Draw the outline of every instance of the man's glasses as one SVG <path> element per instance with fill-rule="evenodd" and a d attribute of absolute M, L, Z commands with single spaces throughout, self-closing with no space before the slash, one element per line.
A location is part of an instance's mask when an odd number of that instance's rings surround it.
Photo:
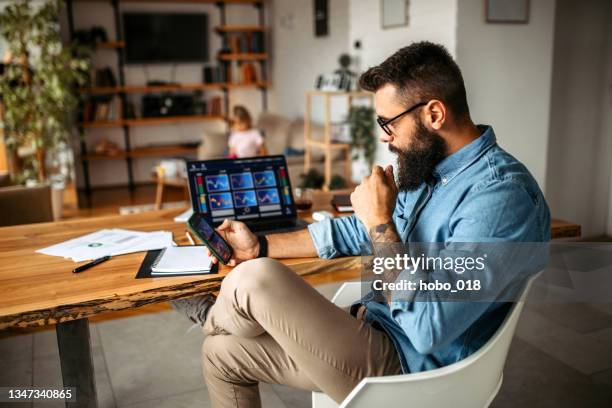
<path fill-rule="evenodd" d="M 392 135 L 392 131 L 389 126 L 393 122 L 402 116 L 407 114 L 411 112 L 420 107 L 424 106 L 429 102 L 422 102 L 414 105 L 408 109 L 392 118 L 386 120 L 380 117 L 377 118 L 377 122 L 382 129 L 384 130 L 387 135 Z"/>

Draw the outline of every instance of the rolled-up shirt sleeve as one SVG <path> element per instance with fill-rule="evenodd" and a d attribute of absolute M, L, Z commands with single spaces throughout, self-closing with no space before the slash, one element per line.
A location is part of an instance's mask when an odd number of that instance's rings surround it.
<path fill-rule="evenodd" d="M 319 257 L 327 259 L 343 256 L 354 256 L 361 255 L 368 252 L 369 244 L 369 240 L 366 229 L 361 222 L 354 215 L 331 219 L 327 218 L 323 220 L 309 225 L 308 229 Z"/>

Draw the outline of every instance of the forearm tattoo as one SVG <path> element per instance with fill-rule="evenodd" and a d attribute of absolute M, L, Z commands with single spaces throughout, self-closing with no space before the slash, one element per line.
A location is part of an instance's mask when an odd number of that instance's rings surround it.
<path fill-rule="evenodd" d="M 370 240 L 373 244 L 378 243 L 388 243 L 401 242 L 401 240 L 393 222 L 381 224 L 372 227 L 369 231 Z"/>
<path fill-rule="evenodd" d="M 403 245 L 401 239 L 393 222 L 383 224 L 379 224 L 369 229 L 369 234 L 372 245 L 373 253 L 374 257 L 383 258 L 395 258 L 396 254 L 400 253 L 403 249 Z M 382 276 L 385 282 L 393 282 L 401 271 L 394 269 L 384 271 Z M 383 296 L 388 303 L 391 299 L 391 292 L 384 292 Z"/>

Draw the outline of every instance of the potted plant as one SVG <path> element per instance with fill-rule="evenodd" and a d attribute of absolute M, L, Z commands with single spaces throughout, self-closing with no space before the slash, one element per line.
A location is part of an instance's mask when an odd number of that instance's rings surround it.
<path fill-rule="evenodd" d="M 351 106 L 348 116 L 348 122 L 350 126 L 351 140 L 351 146 L 354 152 L 353 159 L 353 176 L 356 180 L 360 180 L 363 176 L 368 175 L 373 164 L 376 150 L 376 139 L 374 136 L 374 108 L 367 106 Z"/>
<path fill-rule="evenodd" d="M 89 60 L 76 56 L 75 48 L 63 46 L 60 38 L 59 18 L 60 0 L 50 0 L 34 6 L 30 0 L 18 0 L 6 6 L 0 14 L 0 34 L 6 42 L 8 50 L 3 58 L 4 68 L 0 76 L 0 102 L 2 109 L 0 120 L 11 161 L 11 176 L 15 184 L 49 183 L 54 180 L 57 187 L 62 185 L 70 174 L 60 174 L 66 163 L 58 163 L 68 150 L 69 142 L 74 129 L 75 113 L 79 101 L 76 87 L 85 83 Z"/>

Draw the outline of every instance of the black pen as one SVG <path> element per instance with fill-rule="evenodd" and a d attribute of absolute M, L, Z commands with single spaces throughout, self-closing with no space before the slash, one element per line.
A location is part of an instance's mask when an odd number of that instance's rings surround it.
<path fill-rule="evenodd" d="M 88 269 L 94 266 L 106 261 L 110 259 L 112 257 L 109 255 L 102 257 L 94 260 L 86 264 L 82 265 L 78 267 L 73 270 L 73 273 L 79 273 Z"/>

